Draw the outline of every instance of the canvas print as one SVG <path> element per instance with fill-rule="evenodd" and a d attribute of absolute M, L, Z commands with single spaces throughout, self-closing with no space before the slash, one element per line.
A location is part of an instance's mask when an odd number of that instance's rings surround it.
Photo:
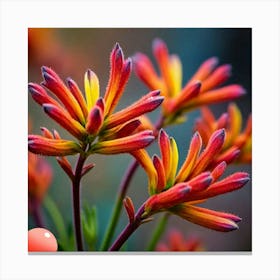
<path fill-rule="evenodd" d="M 28 236 L 28 252 L 156 252 L 160 254 L 170 252 L 252 252 L 252 228 L 252 149 L 251 28 L 28 28 Z"/>

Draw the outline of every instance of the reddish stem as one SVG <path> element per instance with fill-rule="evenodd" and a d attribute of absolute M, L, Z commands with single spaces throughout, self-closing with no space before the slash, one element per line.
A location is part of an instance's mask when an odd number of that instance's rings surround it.
<path fill-rule="evenodd" d="M 121 247 L 127 240 L 137 228 L 141 225 L 142 219 L 141 217 L 144 212 L 145 206 L 145 204 L 143 204 L 139 209 L 135 216 L 135 218 L 133 222 L 128 224 L 120 234 L 118 237 L 109 249 L 109 251 L 118 251 Z"/>
<path fill-rule="evenodd" d="M 82 230 L 81 226 L 80 203 L 81 198 L 80 197 L 80 183 L 82 176 L 82 171 L 86 158 L 87 157 L 83 155 L 81 153 L 77 162 L 74 177 L 72 181 L 72 189 L 73 209 L 74 223 L 76 242 L 78 252 L 79 251 L 83 251 Z"/>

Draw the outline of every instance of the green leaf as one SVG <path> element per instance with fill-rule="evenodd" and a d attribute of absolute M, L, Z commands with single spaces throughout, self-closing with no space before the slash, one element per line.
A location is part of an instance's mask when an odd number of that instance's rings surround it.
<path fill-rule="evenodd" d="M 97 213 L 96 207 L 95 206 L 91 207 L 87 204 L 85 204 L 83 208 L 81 216 L 82 220 L 82 224 L 84 236 L 86 242 L 89 250 L 94 251 L 96 247 L 97 238 L 98 232 Z"/>

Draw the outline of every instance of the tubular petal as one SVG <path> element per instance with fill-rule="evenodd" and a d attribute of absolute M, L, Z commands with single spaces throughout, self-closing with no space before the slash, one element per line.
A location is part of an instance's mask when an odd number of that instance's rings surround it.
<path fill-rule="evenodd" d="M 99 86 L 99 82 L 98 78 L 94 72 L 89 69 L 88 69 L 85 74 L 84 79 L 84 84 L 86 96 L 87 106 L 89 112 L 92 109 L 96 102 L 99 97 L 99 90 L 100 92 Z"/>
<path fill-rule="evenodd" d="M 220 181 L 218 181 L 214 183 L 209 187 L 205 190 L 198 193 L 195 193 L 190 196 L 187 201 L 191 201 L 196 200 L 205 199 L 219 195 L 233 191 L 234 191 L 241 188 L 250 180 L 249 175 L 248 173 L 242 172 L 237 172 L 233 174 Z"/>
<path fill-rule="evenodd" d="M 110 105 L 106 103 L 106 112 L 107 114 L 111 114 L 114 110 L 114 109 L 117 105 L 124 91 L 124 89 L 127 83 L 131 73 L 132 68 L 131 64 L 131 60 L 129 57 L 124 63 L 121 73 L 120 79 L 114 95 L 112 93 L 112 101 Z"/>
<path fill-rule="evenodd" d="M 201 111 L 202 118 L 205 123 L 207 123 L 207 126 L 213 129 L 213 128 L 215 124 L 215 117 L 213 113 L 211 111 L 207 106 L 203 106 L 200 111 Z"/>
<path fill-rule="evenodd" d="M 103 115 L 99 107 L 98 106 L 94 106 L 91 110 L 88 116 L 88 118 L 86 128 L 87 132 L 92 135 L 96 135 L 99 131 L 103 124 Z"/>
<path fill-rule="evenodd" d="M 110 60 L 111 67 L 110 72 L 110 76 L 106 90 L 104 99 L 106 104 L 106 107 L 110 107 L 111 105 L 112 100 L 119 82 L 124 61 L 123 53 L 118 43 L 117 42 L 111 53 Z"/>
<path fill-rule="evenodd" d="M 216 164 L 217 164 L 223 161 L 229 164 L 235 161 L 239 156 L 241 152 L 239 148 L 234 146 L 233 146 L 229 148 L 229 149 L 224 152 L 220 154 L 215 158 L 211 164 L 211 165 Z"/>
<path fill-rule="evenodd" d="M 149 179 L 149 184 L 148 188 L 149 194 L 153 194 L 156 192 L 156 188 L 158 179 L 157 172 L 147 152 L 143 149 L 139 149 L 139 150 L 132 151 L 131 153 L 138 162 L 141 165 L 148 175 Z"/>
<path fill-rule="evenodd" d="M 170 85 L 170 96 L 175 96 L 179 94 L 181 90 L 182 84 L 182 65 L 180 60 L 178 56 L 176 55 L 172 55 L 169 57 L 169 61 Z"/>
<path fill-rule="evenodd" d="M 40 105 L 43 105 L 44 103 L 48 103 L 61 107 L 61 104 L 60 104 L 54 99 L 50 97 L 45 89 L 41 86 L 37 84 L 33 83 L 29 83 L 28 86 L 29 91 L 31 94 L 31 95 L 35 102 L 36 102 Z"/>
<path fill-rule="evenodd" d="M 135 119 L 131 121 L 119 126 L 115 127 L 112 129 L 106 130 L 104 137 L 101 137 L 107 140 L 111 140 L 113 139 L 125 137 L 137 132 L 141 132 L 136 130 L 141 126 L 141 122 L 139 119 Z"/>
<path fill-rule="evenodd" d="M 188 105 L 191 107 L 195 106 L 195 107 L 208 104 L 212 104 L 226 101 L 230 101 L 244 95 L 246 92 L 244 88 L 239 85 L 228 85 L 230 86 L 225 86 L 221 88 L 214 90 L 208 91 L 203 94 L 199 95 L 194 101 L 193 99 L 192 105 Z"/>
<path fill-rule="evenodd" d="M 168 186 L 172 186 L 174 183 L 175 178 L 177 170 L 179 157 L 177 145 L 175 140 L 172 136 L 170 139 L 171 157 L 171 163 L 170 172 L 171 173 L 167 174 L 167 184 Z"/>
<path fill-rule="evenodd" d="M 190 192 L 191 191 L 191 187 L 186 183 L 179 183 L 174 186 L 163 192 L 156 194 L 152 196 L 146 201 L 145 206 L 145 212 L 148 213 L 154 213 L 160 211 L 166 210 L 179 204 L 179 203 L 183 203 Z"/>
<path fill-rule="evenodd" d="M 137 53 L 133 58 L 134 65 L 133 63 L 135 73 L 151 90 L 158 89 L 162 89 L 163 85 L 154 68 L 149 58 L 145 55 L 141 53 Z"/>
<path fill-rule="evenodd" d="M 203 146 L 206 146 L 212 134 L 212 130 L 211 129 L 206 122 L 201 118 L 199 118 L 195 120 L 194 127 L 194 131 L 200 132 L 199 133 L 200 135 L 202 140 Z"/>
<path fill-rule="evenodd" d="M 166 179 L 167 178 L 168 178 L 170 173 L 172 161 L 171 156 L 171 146 L 169 137 L 167 133 L 162 129 L 161 129 L 159 133 L 159 136 L 158 141 L 162 160 L 165 172 Z"/>
<path fill-rule="evenodd" d="M 202 84 L 201 91 L 202 93 L 213 88 L 218 86 L 225 82 L 231 75 L 231 65 L 227 64 L 228 65 L 223 65 L 218 67 L 208 78 L 204 80 Z"/>
<path fill-rule="evenodd" d="M 64 110 L 63 109 L 51 104 L 43 104 L 43 108 L 47 115 L 48 115 L 75 137 L 79 139 L 83 139 L 83 138 L 86 133 L 85 129 L 79 122 L 75 120 Z"/>
<path fill-rule="evenodd" d="M 195 165 L 191 174 L 191 176 L 195 176 L 207 168 L 207 167 L 211 162 L 216 155 L 218 154 L 222 147 L 224 142 L 225 136 L 225 132 L 224 128 L 219 130 L 215 131 L 212 135 L 205 149 L 200 155 Z"/>
<path fill-rule="evenodd" d="M 40 69 L 42 69 L 42 73 L 44 80 L 45 81 L 41 83 L 48 89 L 54 94 L 55 94 L 64 105 L 71 116 L 78 121 L 82 122 L 80 123 L 85 123 L 85 119 L 81 108 L 79 104 L 71 92 L 66 86 L 57 74 L 51 69 L 45 66 L 44 66 Z"/>
<path fill-rule="evenodd" d="M 216 124 L 216 129 L 226 128 L 228 124 L 229 119 L 229 115 L 227 113 L 223 113 L 217 121 Z"/>
<path fill-rule="evenodd" d="M 186 180 L 191 172 L 195 163 L 200 152 L 201 146 L 202 146 L 202 142 L 200 134 L 197 131 L 193 136 L 190 144 L 188 154 L 186 158 L 186 159 L 177 175 L 176 180 L 177 184 L 178 182 L 182 182 Z"/>
<path fill-rule="evenodd" d="M 218 212 L 206 209 L 201 208 L 196 206 L 185 204 L 184 205 L 173 211 L 172 212 L 180 217 L 198 225 L 218 231 L 226 232 L 238 229 L 238 225 L 232 220 L 228 218 L 221 217 L 221 214 Z M 236 217 L 238 216 L 233 216 Z"/>
<path fill-rule="evenodd" d="M 169 62 L 169 56 L 168 49 L 166 45 L 162 40 L 157 38 L 153 42 L 153 52 L 159 66 L 160 71 L 164 81 L 165 81 L 168 91 L 167 95 L 172 96 L 172 77 L 170 73 Z"/>
<path fill-rule="evenodd" d="M 29 135 L 28 138 L 28 150 L 34 153 L 49 156 L 63 156 L 75 154 L 81 151 L 80 146 L 76 143 L 72 141 L 63 140 L 51 139 L 36 135 Z"/>
<path fill-rule="evenodd" d="M 201 191 L 209 187 L 213 180 L 212 176 L 210 172 L 203 172 L 189 181 L 188 180 L 188 184 L 191 188 L 191 191 L 194 192 Z"/>
<path fill-rule="evenodd" d="M 213 57 L 211 58 L 210 58 L 201 64 L 201 65 L 197 71 L 193 76 L 189 82 L 189 83 L 195 80 L 200 80 L 202 81 L 206 79 L 214 69 L 217 65 L 218 63 L 218 59 L 217 57 Z"/>
<path fill-rule="evenodd" d="M 156 193 L 159 193 L 164 190 L 164 189 L 166 185 L 166 179 L 165 172 L 162 161 L 161 160 L 157 155 L 154 155 L 153 158 L 153 164 L 157 173 L 158 180 L 156 188 Z"/>
<path fill-rule="evenodd" d="M 68 79 L 66 80 L 69 88 L 71 92 L 79 104 L 84 115 L 85 120 L 86 119 L 88 114 L 88 110 L 86 102 L 83 95 L 75 81 L 70 78 L 66 78 Z"/>
<path fill-rule="evenodd" d="M 211 173 L 213 180 L 213 182 L 217 181 L 222 175 L 224 172 L 227 166 L 226 162 L 224 161 L 221 162 L 215 167 Z"/>
<path fill-rule="evenodd" d="M 236 105 L 237 104 L 231 103 L 228 108 L 229 120 L 229 127 L 227 132 L 228 134 L 227 138 L 230 139 L 227 141 L 227 145 L 229 145 L 233 142 L 231 141 L 237 138 L 236 137 L 240 134 L 242 125 L 242 116 L 240 111 Z"/>
<path fill-rule="evenodd" d="M 182 90 L 180 94 L 175 100 L 175 102 L 172 108 L 168 110 L 175 112 L 184 106 L 190 100 L 196 97 L 200 92 L 201 82 L 199 81 L 194 81 L 193 83 L 189 84 L 184 88 Z"/>
<path fill-rule="evenodd" d="M 122 110 L 110 116 L 106 122 L 107 123 L 106 128 L 108 129 L 116 126 L 126 122 L 130 120 L 152 111 L 156 109 L 161 104 L 163 100 L 163 96 L 156 96 L 161 92 L 157 91 L 154 91 L 155 92 L 152 92 L 158 94 L 154 96 L 150 96 L 150 94 L 148 94 L 137 101 L 133 104 Z"/>
<path fill-rule="evenodd" d="M 152 133 L 152 131 L 144 131 L 133 135 L 121 138 L 114 140 L 110 140 L 96 143 L 91 149 L 90 152 L 95 153 L 106 154 L 110 154 L 125 153 L 144 148 L 150 144 L 154 139 L 154 137 Z"/>
<path fill-rule="evenodd" d="M 42 135 L 46 138 L 53 139 L 54 137 L 52 133 L 51 134 L 51 130 L 50 132 L 47 128 L 44 127 L 39 128 L 41 129 Z"/>

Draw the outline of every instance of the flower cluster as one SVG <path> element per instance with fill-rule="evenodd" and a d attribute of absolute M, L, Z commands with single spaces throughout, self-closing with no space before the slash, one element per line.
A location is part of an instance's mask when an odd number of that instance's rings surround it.
<path fill-rule="evenodd" d="M 230 175 L 225 175 L 226 167 L 233 162 L 251 163 L 252 127 L 251 115 L 242 131 L 242 114 L 235 104 L 231 103 L 227 112 L 217 119 L 206 105 L 235 99 L 245 94 L 244 88 L 237 84 L 223 86 L 231 74 L 231 66 L 227 64 L 219 66 L 217 58 L 211 58 L 205 61 L 186 84 L 182 86 L 182 66 L 178 56 L 170 54 L 166 45 L 161 39 L 156 39 L 153 44 L 153 51 L 160 71 L 158 75 L 149 58 L 140 52 L 133 57 L 136 75 L 152 90 L 127 108 L 114 112 L 121 98 L 132 71 L 132 62 L 130 58 L 125 59 L 119 43 L 115 45 L 110 56 L 110 75 L 104 95 L 100 96 L 99 78 L 90 68 L 84 75 L 84 93 L 73 79 L 67 77 L 66 84 L 52 68 L 42 66 L 42 84 L 29 83 L 28 87 L 32 97 L 43 109 L 46 114 L 71 135 L 71 139 L 63 139 L 56 129 L 52 131 L 45 127 L 41 127 L 41 135 L 30 134 L 28 138 L 29 160 L 28 173 L 30 201 L 34 197 L 38 203 L 42 200 L 51 180 L 52 172 L 48 165 L 37 154 L 56 157 L 58 163 L 71 180 L 72 186 L 74 232 L 78 251 L 83 251 L 84 239 L 87 243 L 87 248 L 95 248 L 97 236 L 95 208 L 88 208 L 85 215 L 81 217 L 80 190 L 82 177 L 94 167 L 93 163 L 85 165 L 87 158 L 92 154 L 110 154 L 129 153 L 135 158 L 124 176 L 110 223 L 104 237 L 100 250 L 118 250 L 129 237 L 142 223 L 151 221 L 153 215 L 162 212 L 179 216 L 185 220 L 216 231 L 225 232 L 237 229 L 241 218 L 236 215 L 199 206 L 210 198 L 240 189 L 249 181 L 249 174 L 245 172 L 236 172 Z M 163 127 L 184 121 L 183 113 L 201 107 L 201 117 L 195 121 L 195 131 L 190 141 L 189 148 L 182 164 L 179 169 L 179 152 L 175 139 L 167 134 Z M 148 190 L 149 196 L 136 212 L 132 199 L 126 195 L 129 183 L 138 165 L 143 167 L 148 177 Z M 168 245 L 159 245 L 157 250 L 190 251 L 200 249 L 199 240 L 185 240 L 180 233 L 175 231 L 170 234 Z M 122 203 L 127 213 L 129 222 L 114 243 L 109 247 L 120 214 Z M 149 146 L 157 137 L 160 154 L 150 157 L 145 148 Z M 158 123 L 153 124 L 146 115 L 161 106 L 162 110 Z M 29 251 L 48 250 L 44 245 L 45 241 L 40 232 L 33 241 L 39 239 L 39 245 Z M 79 155 L 74 170 L 66 157 L 75 154 Z M 155 249 L 157 233 L 151 242 L 150 248 Z M 56 241 L 51 244 L 50 252 L 58 249 Z M 39 224 L 43 224 L 38 211 L 35 216 Z M 63 232 L 63 236 L 67 239 L 67 234 Z"/>
<path fill-rule="evenodd" d="M 110 76 L 104 97 L 100 97 L 99 80 L 95 73 L 91 70 L 87 70 L 84 77 L 85 97 L 83 95 L 77 84 L 70 78 L 67 79 L 67 86 L 61 79 L 52 69 L 42 66 L 42 75 L 44 79 L 41 85 L 34 83 L 29 83 L 29 90 L 34 100 L 43 107 L 45 113 L 76 138 L 79 142 L 68 140 L 35 135 L 29 135 L 28 142 L 29 150 L 35 153 L 52 156 L 64 156 L 84 152 L 89 154 L 93 153 L 110 154 L 123 153 L 146 147 L 155 139 L 151 130 L 138 131 L 134 133 L 141 124 L 139 117 L 155 109 L 162 103 L 163 99 L 158 90 L 153 91 L 143 96 L 141 99 L 124 109 L 113 114 L 113 112 L 121 97 L 131 72 L 131 61 L 128 57 L 125 61 L 121 47 L 117 43 L 111 54 L 110 60 L 111 64 L 111 69 Z M 45 90 L 48 89 L 56 98 L 54 98 Z"/>
<path fill-rule="evenodd" d="M 235 84 L 220 87 L 231 75 L 231 65 L 227 64 L 218 66 L 218 59 L 215 57 L 210 58 L 203 63 L 189 81 L 182 87 L 182 67 L 180 59 L 177 55 L 170 54 L 166 45 L 161 39 L 155 39 L 153 43 L 153 52 L 160 71 L 160 75 L 157 74 L 150 59 L 144 53 L 137 53 L 134 57 L 135 74 L 152 90 L 160 89 L 162 94 L 165 98 L 163 105 L 163 113 L 166 118 L 165 124 L 182 121 L 181 115 L 182 113 L 204 105 L 233 100 L 245 94 L 245 90 L 242 86 Z"/>
<path fill-rule="evenodd" d="M 52 171 L 51 167 L 45 160 L 45 159 L 29 152 L 28 155 L 28 193 L 29 199 L 35 200 L 40 203 L 43 199 L 50 185 L 52 178 Z"/>
<path fill-rule="evenodd" d="M 183 252 L 190 251 L 200 251 L 204 248 L 200 239 L 196 237 L 190 237 L 186 239 L 181 232 L 175 229 L 172 229 L 168 234 L 168 242 L 161 242 L 157 245 L 156 250 L 159 251 L 165 251 L 163 252 L 170 251 L 185 251 Z"/>
<path fill-rule="evenodd" d="M 234 161 L 244 163 L 251 163 L 252 157 L 252 116 L 250 115 L 247 120 L 245 127 L 242 132 L 242 115 L 236 104 L 232 103 L 228 106 L 227 113 L 224 113 L 216 120 L 214 115 L 208 107 L 203 107 L 201 110 L 201 117 L 198 118 L 195 123 L 194 130 L 199 132 L 202 138 L 203 144 L 206 145 L 210 138 L 212 133 L 216 130 L 222 128 L 226 128 L 226 136 L 225 141 L 220 154 L 216 158 L 214 162 L 227 161 L 225 162 L 230 163 Z"/>
<path fill-rule="evenodd" d="M 249 174 L 242 172 L 237 172 L 223 179 L 219 180 L 226 168 L 227 164 L 223 161 L 217 164 L 213 169 L 209 169 L 213 160 L 223 147 L 225 139 L 225 129 L 219 129 L 212 134 L 205 149 L 201 152 L 202 144 L 202 140 L 198 131 L 194 134 L 190 143 L 189 150 L 185 160 L 179 171 L 177 173 L 178 161 L 178 151 L 176 143 L 173 138 L 168 136 L 164 130 L 160 131 L 158 142 L 161 154 L 161 158 L 155 155 L 151 161 L 147 153 L 143 153 L 138 158 L 142 165 L 146 170 L 150 177 L 154 176 L 157 177 L 150 181 L 150 197 L 145 203 L 145 211 L 142 217 L 146 218 L 156 213 L 163 211 L 168 211 L 184 219 L 202 226 L 219 231 L 230 231 L 238 228 L 236 222 L 242 221 L 238 216 L 228 213 L 216 211 L 200 207 L 196 205 L 212 197 L 236 190 L 244 186 L 249 180 Z M 149 166 L 146 162 L 150 162 Z"/>

